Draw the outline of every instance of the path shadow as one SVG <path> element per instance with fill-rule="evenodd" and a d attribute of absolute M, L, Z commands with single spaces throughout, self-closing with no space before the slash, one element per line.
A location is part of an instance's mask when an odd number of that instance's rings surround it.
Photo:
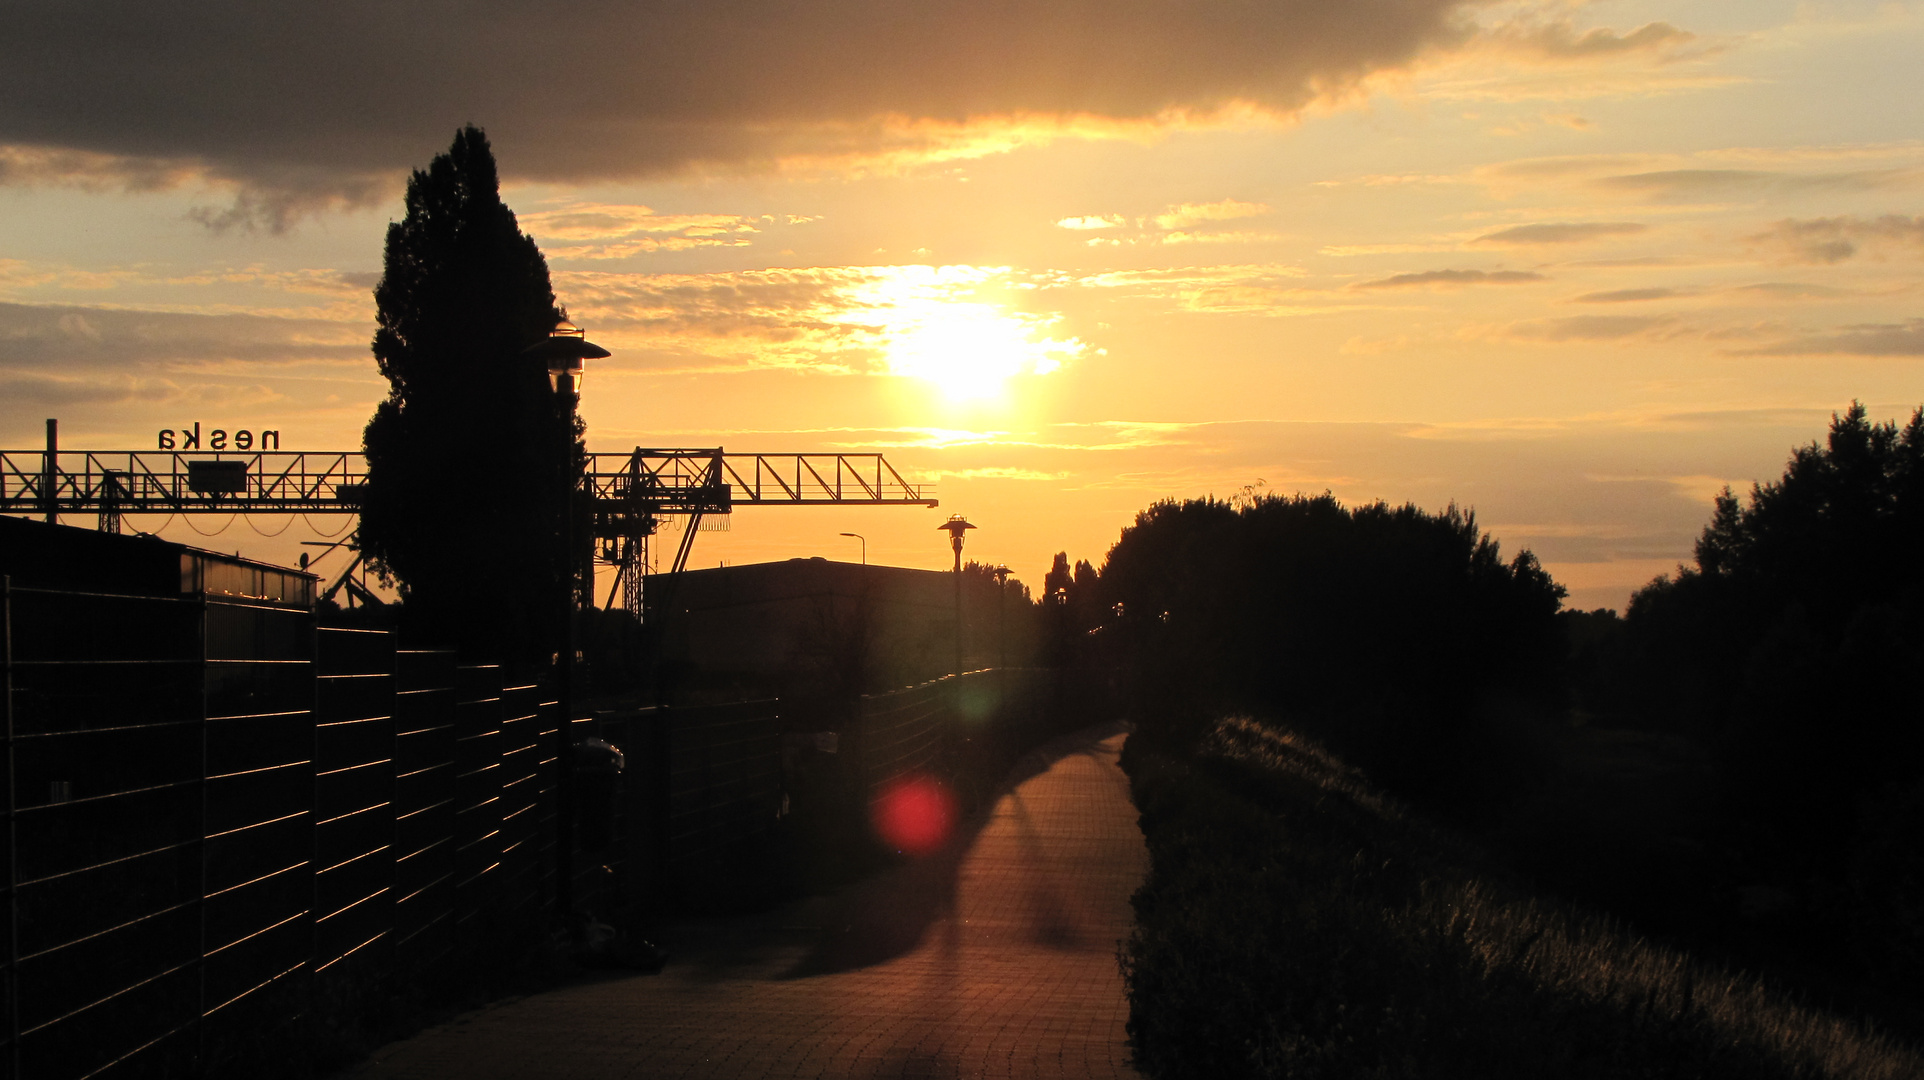
<path fill-rule="evenodd" d="M 1004 796 L 1068 756 L 1098 753 L 1103 742 L 1129 730 L 1120 720 L 1082 729 L 1045 742 L 1020 758 L 991 796 L 961 822 L 947 844 L 936 851 L 907 861 L 842 891 L 827 908 L 823 936 L 814 948 L 778 978 L 795 979 L 854 970 L 883 963 L 915 950 L 932 924 L 953 911 L 961 865 Z"/>

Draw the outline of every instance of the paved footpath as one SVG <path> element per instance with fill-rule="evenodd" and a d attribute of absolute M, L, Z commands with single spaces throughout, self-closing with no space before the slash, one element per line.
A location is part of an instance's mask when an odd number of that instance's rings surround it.
<path fill-rule="evenodd" d="M 1027 758 L 1016 774 L 1032 773 L 1001 798 L 975 835 L 830 898 L 806 900 L 766 916 L 676 926 L 660 935 L 674 959 L 662 974 L 587 982 L 484 1009 L 379 1050 L 350 1076 L 358 1080 L 441 1080 L 445 1078 L 657 1078 L 1134 1077 L 1125 1038 L 1126 1005 L 1115 952 L 1130 925 L 1129 897 L 1146 870 L 1147 856 L 1117 757 L 1123 736 L 1113 728 L 1068 737 Z"/>

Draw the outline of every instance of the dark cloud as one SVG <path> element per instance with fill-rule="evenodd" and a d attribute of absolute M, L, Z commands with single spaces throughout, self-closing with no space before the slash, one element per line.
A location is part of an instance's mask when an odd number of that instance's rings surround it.
<path fill-rule="evenodd" d="M 1043 0 L 1009 7 L 970 0 L 824 0 L 808 4 L 767 0 L 594 0 L 540 4 L 485 0 L 429 5 L 370 0 L 211 0 L 184 6 L 125 0 L 28 0 L 10 5 L 0 47 L 0 146 L 13 148 L 0 177 L 162 184 L 186 171 L 239 180 L 257 194 L 207 218 L 212 225 L 276 224 L 318 201 L 366 199 L 371 178 L 388 185 L 395 170 L 422 165 L 466 121 L 487 128 L 508 175 L 561 181 L 626 176 L 703 166 L 752 170 L 791 156 L 915 152 L 959 138 L 955 126 L 976 117 L 1017 116 L 1151 122 L 1246 101 L 1285 114 L 1378 70 L 1403 65 L 1429 47 L 1467 39 L 1462 0 L 1241 0 Z"/>
<path fill-rule="evenodd" d="M 135 401 L 164 402 L 178 397 L 181 389 L 170 381 L 138 380 L 128 376 L 104 378 L 58 378 L 44 375 L 0 370 L 0 398 L 12 403 L 52 406 L 103 404 L 122 404 Z"/>
<path fill-rule="evenodd" d="M 1397 274 L 1387 278 L 1355 284 L 1354 288 L 1364 289 L 1421 286 L 1444 286 L 1486 284 L 1513 284 L 1547 280 L 1543 274 L 1526 271 L 1445 270 Z"/>
<path fill-rule="evenodd" d="M 1832 332 L 1810 334 L 1758 348 L 1738 351 L 1737 355 L 1768 356 L 1841 355 L 1880 357 L 1903 357 L 1924 356 L 1924 319 L 1911 319 L 1899 324 L 1865 324 L 1844 327 Z"/>
<path fill-rule="evenodd" d="M 1576 302 L 1591 303 L 1613 303 L 1636 302 L 1671 298 L 1687 294 L 1671 288 L 1650 288 L 1630 289 L 1585 293 L 1574 298 Z"/>
<path fill-rule="evenodd" d="M 237 314 L 208 314 L 47 305 L 0 303 L 0 362 L 12 368 L 69 375 L 77 369 L 125 371 L 156 367 L 174 369 L 242 362 L 250 364 L 324 361 L 368 363 L 372 326 L 351 325 L 320 320 Z"/>
<path fill-rule="evenodd" d="M 1752 241 L 1775 249 L 1790 261 L 1831 265 L 1849 258 L 1858 252 L 1860 243 L 1909 247 L 1924 252 L 1924 216 L 1884 215 L 1873 219 L 1848 216 L 1802 220 L 1784 219 L 1765 232 L 1751 237 Z"/>
<path fill-rule="evenodd" d="M 1476 238 L 1473 242 L 1481 244 L 1520 245 L 1563 244 L 1580 242 L 1614 236 L 1633 234 L 1646 231 L 1649 226 L 1630 222 L 1599 222 L 1595 223 L 1542 223 L 1511 227 Z"/>

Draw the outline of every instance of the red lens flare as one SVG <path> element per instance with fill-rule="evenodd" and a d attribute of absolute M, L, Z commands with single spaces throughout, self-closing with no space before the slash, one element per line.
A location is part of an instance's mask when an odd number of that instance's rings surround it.
<path fill-rule="evenodd" d="M 902 852 L 918 856 L 940 848 L 950 835 L 955 821 L 955 805 L 953 797 L 939 781 L 925 776 L 911 776 L 895 782 L 882 792 L 871 807 L 874 828 L 884 842 Z"/>

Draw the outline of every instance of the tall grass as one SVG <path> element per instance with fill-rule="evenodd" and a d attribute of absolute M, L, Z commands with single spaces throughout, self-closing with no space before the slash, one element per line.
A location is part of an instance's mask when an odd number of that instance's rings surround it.
<path fill-rule="evenodd" d="M 1755 981 L 1643 940 L 1585 909 L 1534 897 L 1477 849 L 1411 815 L 1317 746 L 1245 719 L 1220 723 L 1193 754 L 1174 758 L 1134 745 L 1124 755 L 1154 863 L 1136 899 L 1137 925 L 1121 954 L 1131 1002 L 1130 1031 L 1140 1068 L 1150 1077 L 1569 1077 L 1894 1078 L 1924 1075 L 1924 1060 L 1885 1037 L 1795 1004 Z"/>

